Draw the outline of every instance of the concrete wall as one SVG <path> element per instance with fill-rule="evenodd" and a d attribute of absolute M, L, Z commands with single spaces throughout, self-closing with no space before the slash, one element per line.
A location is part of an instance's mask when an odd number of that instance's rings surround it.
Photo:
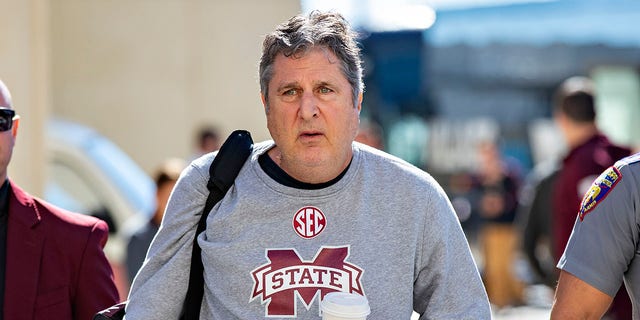
<path fill-rule="evenodd" d="M 44 163 L 45 154 L 42 147 L 44 138 L 43 126 L 49 115 L 51 107 L 49 62 L 50 58 L 49 41 L 49 10 L 48 1 L 31 0 L 27 1 L 17 0 L 0 0 L 0 9 L 3 13 L 0 22 L 0 77 L 9 88 L 12 94 L 14 108 L 21 118 L 16 145 L 14 149 L 13 157 L 8 169 L 8 175 L 31 193 L 39 194 L 43 191 Z"/>
<path fill-rule="evenodd" d="M 237 128 L 250 129 L 256 141 L 269 138 L 259 94 L 257 68 L 263 35 L 270 31 L 279 23 L 300 11 L 299 0 L 243 0 L 229 1 L 195 0 L 184 1 L 172 0 L 55 0 L 0 0 L 0 6 L 5 14 L 0 23 L 0 76 L 13 89 L 15 109 L 24 114 L 19 143 L 11 169 L 17 179 L 38 194 L 43 180 L 42 126 L 51 114 L 93 127 L 116 143 L 149 173 L 164 157 L 175 156 L 187 158 L 193 153 L 193 137 L 196 128 L 205 123 L 215 124 L 221 128 L 224 135 Z"/>
<path fill-rule="evenodd" d="M 167 156 L 189 157 L 192 151 L 194 130 L 202 123 L 218 124 L 225 134 L 236 128 L 250 129 L 257 139 L 266 139 L 267 135 L 257 79 L 257 64 L 260 54 L 262 37 L 279 23 L 300 10 L 299 1 L 282 1 L 140 0 L 132 1 L 67 0 L 51 2 L 51 15 L 53 111 L 55 115 L 83 123 L 95 128 L 118 144 L 149 172 Z"/>

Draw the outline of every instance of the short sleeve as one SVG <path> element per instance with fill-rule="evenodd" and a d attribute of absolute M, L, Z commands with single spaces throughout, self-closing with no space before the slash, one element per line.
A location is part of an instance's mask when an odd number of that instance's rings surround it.
<path fill-rule="evenodd" d="M 611 167 L 604 172 L 595 180 L 590 189 L 585 195 L 569 241 L 557 267 L 570 273 L 610 296 L 614 297 L 623 280 L 623 276 L 635 254 L 639 232 L 636 215 L 634 194 L 637 187 L 633 176 L 626 167 L 619 170 L 615 167 Z"/>

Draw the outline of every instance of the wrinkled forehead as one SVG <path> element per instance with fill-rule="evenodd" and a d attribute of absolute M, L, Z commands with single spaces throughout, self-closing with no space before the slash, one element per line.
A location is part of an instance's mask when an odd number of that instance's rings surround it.
<path fill-rule="evenodd" d="M 1 81 L 0 82 L 0 107 L 8 108 L 12 108 L 11 97 L 10 93 L 8 89 L 5 84 Z"/>
<path fill-rule="evenodd" d="M 335 67 L 342 71 L 340 61 L 336 55 L 329 49 L 324 47 L 314 46 L 302 50 L 298 50 L 295 54 L 289 55 L 282 52 L 275 57 L 273 65 L 275 70 L 280 71 L 283 69 L 288 69 L 299 70 L 303 69 L 312 70 L 321 70 L 323 74 L 329 68 L 333 68 Z"/>

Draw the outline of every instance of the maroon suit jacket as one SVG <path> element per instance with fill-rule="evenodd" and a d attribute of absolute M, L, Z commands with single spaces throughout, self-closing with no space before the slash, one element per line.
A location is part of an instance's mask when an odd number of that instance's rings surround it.
<path fill-rule="evenodd" d="M 108 235 L 108 228 L 105 222 L 90 216 L 70 212 L 56 207 L 30 195 L 10 181 L 11 189 L 9 196 L 9 213 L 8 217 L 4 309 L 4 319 L 11 320 L 63 319 L 90 320 L 97 311 L 104 309 L 118 302 L 119 298 L 113 279 L 113 272 L 103 251 Z"/>

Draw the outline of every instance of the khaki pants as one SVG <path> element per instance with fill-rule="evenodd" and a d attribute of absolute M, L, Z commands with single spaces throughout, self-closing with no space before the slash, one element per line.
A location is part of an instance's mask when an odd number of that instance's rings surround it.
<path fill-rule="evenodd" d="M 511 305 L 521 304 L 523 300 L 524 285 L 515 275 L 513 271 L 513 266 L 515 258 L 516 247 L 519 243 L 517 233 L 515 229 L 512 225 L 504 224 L 487 224 L 482 227 L 480 238 L 482 245 L 484 264 L 483 278 L 489 299 L 492 304 L 499 308 Z"/>

